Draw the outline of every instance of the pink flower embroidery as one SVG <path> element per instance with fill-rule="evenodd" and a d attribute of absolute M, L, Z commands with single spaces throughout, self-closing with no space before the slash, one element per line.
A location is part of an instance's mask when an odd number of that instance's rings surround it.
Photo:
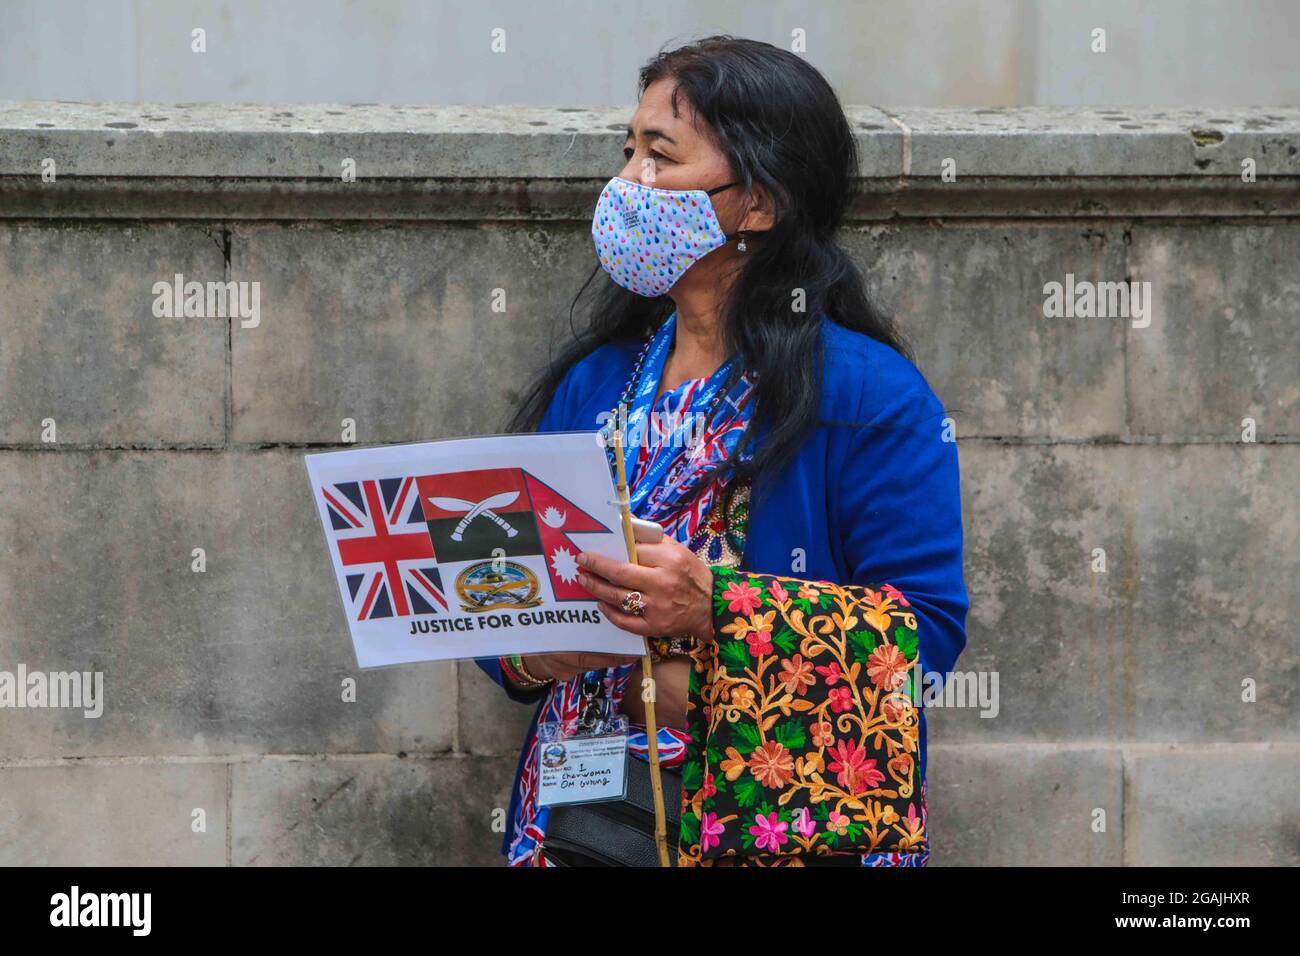
<path fill-rule="evenodd" d="M 782 604 L 789 599 L 789 594 L 782 586 L 779 581 L 774 579 L 770 583 L 768 589 L 770 595 L 777 604 Z"/>
<path fill-rule="evenodd" d="M 776 612 L 772 611 L 765 614 L 752 614 L 746 639 L 752 656 L 757 657 L 764 655 L 771 654 L 773 650 L 772 637 L 772 625 Z"/>
<path fill-rule="evenodd" d="M 910 607 L 910 604 L 904 596 L 894 586 L 886 584 L 882 586 L 884 594 L 902 607 Z"/>
<path fill-rule="evenodd" d="M 804 838 L 810 837 L 815 833 L 816 827 L 806 807 L 801 807 L 796 810 L 793 816 L 793 823 L 795 831 Z"/>
<path fill-rule="evenodd" d="M 825 678 L 825 682 L 828 686 L 832 686 L 840 680 L 844 678 L 844 673 L 840 670 L 838 662 L 833 662 L 829 665 L 817 666 L 815 669 L 817 673 L 822 674 Z"/>
<path fill-rule="evenodd" d="M 759 589 L 743 582 L 733 581 L 728 586 L 722 596 L 729 601 L 728 610 L 734 613 L 751 614 L 762 604 Z"/>
<path fill-rule="evenodd" d="M 786 834 L 789 824 L 778 820 L 777 812 L 773 812 L 764 817 L 761 813 L 755 815 L 755 825 L 749 827 L 747 832 L 756 837 L 756 847 L 761 850 L 778 851 L 781 845 L 790 842 Z"/>
<path fill-rule="evenodd" d="M 725 830 L 725 826 L 717 821 L 717 814 L 713 812 L 705 812 L 701 822 L 701 852 L 707 852 L 711 847 L 720 845 L 720 836 Z"/>
<path fill-rule="evenodd" d="M 840 740 L 830 752 L 835 759 L 827 764 L 828 770 L 837 773 L 837 782 L 852 794 L 856 796 L 884 781 L 884 774 L 876 770 L 876 759 L 867 760 L 865 747 Z"/>
<path fill-rule="evenodd" d="M 828 695 L 828 700 L 833 711 L 838 712 L 845 712 L 853 709 L 853 702 L 851 689 L 847 687 L 836 687 L 829 690 Z"/>

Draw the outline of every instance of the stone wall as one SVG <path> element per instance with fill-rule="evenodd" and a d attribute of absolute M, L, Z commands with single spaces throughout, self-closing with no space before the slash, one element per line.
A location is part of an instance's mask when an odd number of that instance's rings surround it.
<path fill-rule="evenodd" d="M 564 326 L 569 301 L 594 263 L 587 223 L 599 189 L 616 168 L 626 111 L 499 108 L 94 106 L 0 102 L 0 621 L 0 671 L 102 671 L 107 704 L 97 720 L 68 709 L 0 709 L 0 863 L 437 864 L 496 863 L 493 809 L 504 807 L 526 716 L 468 662 L 357 672 L 302 462 L 304 452 L 340 446 L 342 419 L 355 419 L 359 444 L 436 439 L 493 430 Z M 930 810 L 936 864 L 1300 863 L 1300 721 L 1297 717 L 1297 530 L 1300 274 L 1300 110 L 889 110 L 850 108 L 863 148 L 863 192 L 844 237 L 916 347 L 921 367 L 949 408 L 961 446 L 971 614 L 963 669 L 999 673 L 999 715 L 988 720 L 971 708 L 931 712 Z M 261 320 L 155 318 L 153 283 L 186 279 L 259 282 Z M 1044 284 L 1075 280 L 1151 282 L 1150 324 L 1124 318 L 1045 318 Z M 357 702 L 339 699 L 347 677 L 357 680 Z M 340 180 L 344 160 L 355 160 L 357 181 Z"/>

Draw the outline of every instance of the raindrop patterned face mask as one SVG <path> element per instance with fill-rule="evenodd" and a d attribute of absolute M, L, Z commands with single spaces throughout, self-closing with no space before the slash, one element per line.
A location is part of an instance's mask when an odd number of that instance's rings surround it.
<path fill-rule="evenodd" d="M 600 264 L 616 283 L 639 295 L 653 297 L 665 294 L 695 262 L 733 238 L 723 232 L 709 196 L 737 184 L 733 182 L 708 190 L 666 190 L 615 177 L 605 187 L 597 203 L 592 225 L 592 234 Z"/>

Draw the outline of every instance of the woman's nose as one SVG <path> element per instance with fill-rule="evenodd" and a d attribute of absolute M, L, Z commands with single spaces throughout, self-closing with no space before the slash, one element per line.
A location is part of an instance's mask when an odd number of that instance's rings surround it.
<path fill-rule="evenodd" d="M 646 185 L 654 185 L 655 175 L 655 167 L 652 159 L 634 154 L 628 161 L 620 174 L 620 178 Z"/>

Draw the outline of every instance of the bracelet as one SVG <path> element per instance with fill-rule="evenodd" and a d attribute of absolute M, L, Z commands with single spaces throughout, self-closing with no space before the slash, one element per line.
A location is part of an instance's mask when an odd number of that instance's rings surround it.
<path fill-rule="evenodd" d="M 671 657 L 684 656 L 690 656 L 697 642 L 693 636 L 688 635 L 683 637 L 665 638 L 650 638 L 650 655 L 653 662 L 660 662 Z"/>
<path fill-rule="evenodd" d="M 510 655 L 499 658 L 503 673 L 515 684 L 525 689 L 533 689 L 551 684 L 553 679 L 542 680 L 537 678 L 528 671 L 520 655 Z"/>

